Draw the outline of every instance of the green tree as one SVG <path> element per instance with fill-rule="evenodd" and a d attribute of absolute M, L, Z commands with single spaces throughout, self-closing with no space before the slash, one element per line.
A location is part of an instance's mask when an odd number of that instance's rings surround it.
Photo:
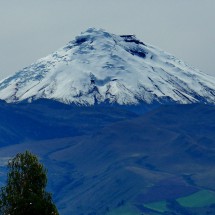
<path fill-rule="evenodd" d="M 59 215 L 57 209 L 52 200 L 52 195 L 44 190 L 47 184 L 47 170 L 43 166 L 38 160 L 36 156 L 27 151 L 24 153 L 20 153 L 16 155 L 13 159 L 9 160 L 8 165 L 8 169 L 9 169 L 6 186 L 1 188 L 0 193 L 0 214 L 3 215 Z"/>

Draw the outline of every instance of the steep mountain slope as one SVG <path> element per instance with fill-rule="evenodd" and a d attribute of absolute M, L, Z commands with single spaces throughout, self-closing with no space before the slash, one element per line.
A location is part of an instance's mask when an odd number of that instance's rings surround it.
<path fill-rule="evenodd" d="M 128 35 L 118 36 L 107 32 L 103 30 L 90 28 L 65 46 L 57 51 L 18 72 L 14 75 L 5 79 L 0 82 L 0 99 L 10 102 L 31 101 L 37 99 L 44 98 L 57 100 L 66 103 L 74 103 L 80 105 L 92 105 L 96 103 L 103 103 L 134 104 L 145 103 L 149 104 L 156 103 L 178 103 L 182 104 L 202 102 L 207 103 L 215 103 L 215 78 L 208 75 L 204 74 L 197 70 L 188 66 L 184 63 L 171 55 L 140 41 L 134 35 Z"/>

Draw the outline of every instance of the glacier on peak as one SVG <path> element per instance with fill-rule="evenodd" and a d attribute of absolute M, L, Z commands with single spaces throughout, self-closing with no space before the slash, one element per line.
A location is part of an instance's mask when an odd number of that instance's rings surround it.
<path fill-rule="evenodd" d="M 64 47 L 34 63 L 0 82 L 0 99 L 4 100 L 9 103 L 13 102 L 30 101 L 43 98 L 56 100 L 64 103 L 82 105 L 92 105 L 105 102 L 110 103 L 116 103 L 122 105 L 135 105 L 143 102 L 148 104 L 157 103 L 174 103 L 185 104 L 202 102 L 211 104 L 215 104 L 215 78 L 189 66 L 173 56 L 159 49 L 144 43 L 139 40 L 133 35 L 117 35 L 109 33 L 101 29 L 90 28 L 78 36 Z"/>

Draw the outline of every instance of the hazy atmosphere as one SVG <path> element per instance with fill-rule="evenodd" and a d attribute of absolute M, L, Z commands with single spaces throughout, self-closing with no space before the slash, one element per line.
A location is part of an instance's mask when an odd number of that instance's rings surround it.
<path fill-rule="evenodd" d="M 187 1 L 165 0 L 135 0 L 131 1 L 125 0 L 111 0 L 107 1 L 99 0 L 39 0 L 35 1 L 31 0 L 14 0 L 8 1 L 4 0 L 0 0 L 0 43 L 1 47 L 0 52 L 0 79 L 1 79 L 32 63 L 36 60 L 56 50 L 90 27 L 102 28 L 112 33 L 119 34 L 134 34 L 144 42 L 149 43 L 175 55 L 191 65 L 198 68 L 204 72 L 215 76 L 215 63 L 214 59 L 215 53 L 215 30 L 214 26 L 215 14 L 215 0 L 191 0 Z"/>

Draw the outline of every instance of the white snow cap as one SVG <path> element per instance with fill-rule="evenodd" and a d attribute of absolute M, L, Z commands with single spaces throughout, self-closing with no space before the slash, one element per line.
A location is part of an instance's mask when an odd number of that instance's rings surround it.
<path fill-rule="evenodd" d="M 105 102 L 126 105 L 138 104 L 142 102 L 150 104 L 156 102 L 161 103 L 177 103 L 184 104 L 201 102 L 215 104 L 215 78 L 199 71 L 185 64 L 185 63 L 171 55 L 159 49 L 140 41 L 133 35 L 117 35 L 109 33 L 101 29 L 90 28 L 78 36 L 64 47 L 9 77 L 0 82 L 0 99 L 10 102 L 30 101 L 42 98 L 51 99 L 70 104 L 71 103 L 82 105 L 92 105 Z"/>

